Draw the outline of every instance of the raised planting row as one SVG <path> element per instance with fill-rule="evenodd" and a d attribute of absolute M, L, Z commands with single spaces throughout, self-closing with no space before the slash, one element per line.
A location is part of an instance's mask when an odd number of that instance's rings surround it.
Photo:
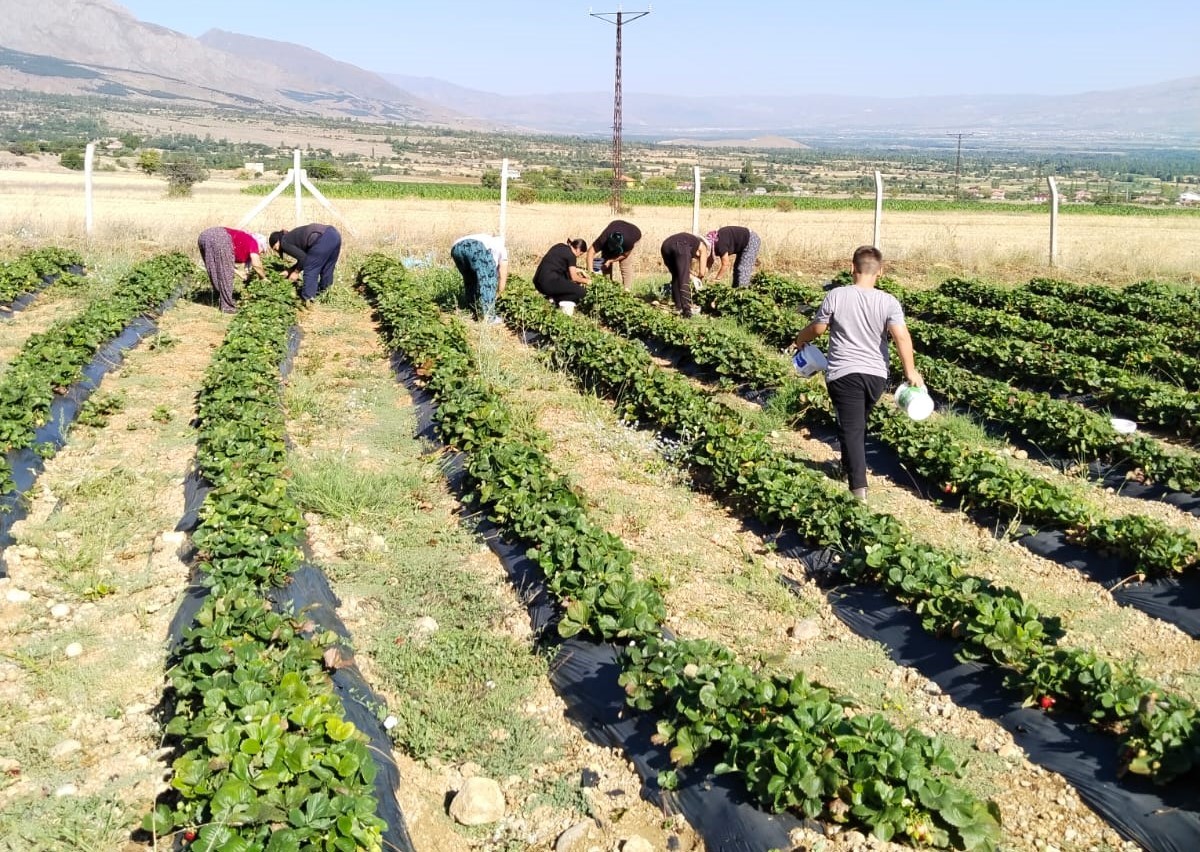
<path fill-rule="evenodd" d="M 1029 292 L 1049 296 L 1074 304 L 1086 306 L 1112 315 L 1132 317 L 1156 324 L 1195 324 L 1200 313 L 1200 299 L 1197 288 L 1172 285 L 1153 281 L 1138 282 L 1123 289 L 1099 285 L 1084 286 L 1047 278 L 1033 278 L 1028 285 Z"/>
<path fill-rule="evenodd" d="M 1090 651 L 1057 647 L 1056 638 L 1062 633 L 1058 619 L 1042 616 L 1013 589 L 996 587 L 984 578 L 970 575 L 957 557 L 915 541 L 895 518 L 874 511 L 801 461 L 772 449 L 765 435 L 690 385 L 682 376 L 657 368 L 644 348 L 599 329 L 581 318 L 570 318 L 552 310 L 539 295 L 515 285 L 501 298 L 500 310 L 510 323 L 539 332 L 555 363 L 569 371 L 581 385 L 615 400 L 620 413 L 680 439 L 683 457 L 713 494 L 737 511 L 795 530 L 804 540 L 840 554 L 843 576 L 851 582 L 877 582 L 921 615 L 924 627 L 932 633 L 961 639 L 963 655 L 1000 664 L 1031 702 L 1049 698 L 1076 706 L 1097 725 L 1121 738 L 1122 768 L 1166 783 L 1200 764 L 1200 727 L 1195 706 L 1120 664 L 1111 664 Z"/>
<path fill-rule="evenodd" d="M 914 844 L 973 849 L 995 849 L 1000 829 L 994 805 L 977 800 L 944 779 L 958 767 L 940 742 L 913 730 L 899 731 L 878 714 L 849 715 L 845 702 L 801 675 L 785 677 L 751 669 L 715 643 L 662 638 L 663 600 L 651 584 L 635 578 L 632 555 L 622 542 L 587 518 L 583 499 L 529 437 L 527 426 L 517 430 L 503 401 L 481 380 L 461 323 L 440 313 L 428 290 L 411 280 L 397 261 L 375 254 L 366 260 L 357 276 L 376 306 L 389 345 L 408 359 L 437 406 L 436 425 L 444 441 L 464 454 L 470 495 L 510 537 L 525 542 L 563 609 L 558 632 L 567 637 L 581 632 L 623 644 L 621 682 L 633 707 L 657 710 L 659 738 L 671 746 L 671 759 L 682 768 L 707 755 L 721 762 L 718 771 L 740 773 L 755 799 L 772 810 L 793 809 L 807 816 L 865 826 L 882 838 L 902 838 Z M 666 787 L 674 780 L 674 770 L 660 776 Z"/>
<path fill-rule="evenodd" d="M 1121 434 L 1112 425 L 1111 418 L 1045 393 L 1020 390 L 1005 382 L 977 375 L 961 367 L 917 353 L 916 364 L 931 387 L 959 407 L 970 410 L 972 415 L 1005 428 L 1010 437 L 1029 441 L 1047 452 L 1057 453 L 1068 460 L 1097 461 L 1130 467 L 1130 477 L 1140 481 L 1160 484 L 1171 490 L 1190 492 L 1200 491 L 1200 454 L 1182 447 L 1173 447 L 1140 432 Z"/>
<path fill-rule="evenodd" d="M 18 297 L 34 290 L 52 276 L 61 276 L 68 273 L 72 267 L 83 267 L 82 257 L 76 252 L 56 247 L 47 247 L 31 251 L 11 261 L 0 263 L 0 304 L 8 304 Z"/>
<path fill-rule="evenodd" d="M 911 320 L 909 327 L 915 342 L 922 350 L 935 352 L 965 368 L 1023 387 L 1069 394 L 1089 394 L 1097 401 L 1144 425 L 1156 426 L 1174 435 L 1195 440 L 1200 437 L 1200 394 L 1108 366 L 1091 357 L 1047 350 L 1038 343 L 1010 338 L 994 339 L 979 336 L 942 324 Z"/>
<path fill-rule="evenodd" d="M 194 265 L 185 255 L 174 253 L 157 257 L 139 264 L 120 281 L 109 296 L 92 302 L 79 314 L 57 322 L 44 332 L 31 336 L 0 378 L 0 453 L 33 446 L 37 429 L 47 422 L 54 399 L 82 377 L 84 369 L 104 343 L 115 337 L 135 318 L 159 307 L 184 285 L 194 270 Z M 0 460 L 0 494 L 13 488 L 7 464 Z"/>
<path fill-rule="evenodd" d="M 266 282 L 252 282 L 206 375 L 199 395 L 197 469 L 211 487 L 193 537 L 208 594 L 173 654 L 170 673 L 172 712 L 165 731 L 177 747 L 168 800 L 158 803 L 143 824 L 159 838 L 188 841 L 197 850 L 267 850 L 271 852 L 380 850 L 384 822 L 377 817 L 372 785 L 376 769 L 363 735 L 346 717 L 323 664 L 324 651 L 338 641 L 332 632 L 306 636 L 312 625 L 274 611 L 265 595 L 300 564 L 303 527 L 300 511 L 289 496 L 280 370 L 297 307 L 292 286 L 275 274 Z"/>
<path fill-rule="evenodd" d="M 947 323 L 962 330 L 988 337 L 1007 337 L 1037 344 L 1051 350 L 1092 357 L 1115 368 L 1150 375 L 1162 381 L 1194 391 L 1200 387 L 1200 359 L 1180 352 L 1167 343 L 1130 335 L 1118 336 L 1097 333 L 1085 328 L 1062 327 L 1038 320 L 1029 319 L 1004 309 L 979 307 L 935 291 L 905 292 L 901 298 L 906 312 L 912 317 L 935 322 Z M 1194 314 L 1191 321 L 1194 325 L 1200 314 Z"/>
<path fill-rule="evenodd" d="M 1122 435 L 1113 427 L 1110 418 L 1045 393 L 1021 390 L 1005 382 L 981 376 L 947 361 L 918 351 L 915 355 L 918 367 L 935 393 L 1004 429 L 1011 438 L 1029 440 L 1047 451 L 1059 453 L 1069 459 L 1132 465 L 1139 479 L 1160 483 L 1173 490 L 1200 491 L 1200 454 L 1165 444 L 1141 433 Z M 776 346 L 787 346 L 808 322 L 808 318 L 777 303 L 804 304 L 820 298 L 820 292 L 775 276 L 759 274 L 754 288 L 731 288 L 721 285 L 708 285 L 699 303 L 707 311 L 732 317 Z"/>
<path fill-rule="evenodd" d="M 1025 288 L 1009 288 L 972 280 L 953 278 L 942 283 L 938 289 L 942 294 L 976 305 L 1007 310 L 1031 319 L 1040 320 L 1057 326 L 1087 330 L 1099 335 L 1140 339 L 1146 344 L 1163 343 L 1191 356 L 1200 357 L 1200 340 L 1194 332 L 1194 322 L 1179 324 L 1169 321 L 1160 322 L 1138 319 L 1127 314 L 1106 312 L 1050 296 L 1042 295 Z"/>
<path fill-rule="evenodd" d="M 1158 576 L 1193 568 L 1200 559 L 1200 542 L 1189 532 L 1144 515 L 1110 516 L 1089 502 L 1079 489 L 1063 487 L 1014 463 L 1010 457 L 991 449 L 975 446 L 959 438 L 952 426 L 937 419 L 921 423 L 893 415 L 890 408 L 881 405 L 872 413 L 872 426 L 884 443 L 910 468 L 940 486 L 946 494 L 958 493 L 966 504 L 992 509 L 1003 517 L 1061 529 L 1080 544 L 1121 556 L 1137 574 Z M 773 406 L 792 418 L 831 424 L 835 418 L 827 395 L 818 383 L 798 378 L 770 349 L 702 324 L 689 324 L 655 310 L 603 282 L 596 283 L 583 306 L 607 324 L 626 333 L 684 348 L 697 363 L 735 381 L 778 391 Z M 713 301 L 723 302 L 728 316 L 739 319 L 738 305 L 723 299 L 718 287 Z M 762 304 L 748 312 L 752 320 L 770 310 L 770 305 Z M 752 301 L 751 297 L 741 297 L 740 305 Z"/>
<path fill-rule="evenodd" d="M 970 370 L 1025 388 L 1088 395 L 1141 423 L 1155 425 L 1177 435 L 1190 438 L 1200 437 L 1200 394 L 1112 367 L 1089 356 L 1045 350 L 1038 340 L 985 338 L 946 324 L 909 320 L 909 326 L 919 351 L 930 352 Z M 786 307 L 799 308 L 819 303 L 823 293 L 770 274 L 755 276 L 755 289 Z M 941 286 L 948 294 L 970 303 L 978 303 L 977 295 L 989 305 L 1001 308 L 1015 291 L 952 278 Z M 1122 333 L 1079 322 L 1080 326 L 1105 334 Z M 893 283 L 881 282 L 881 288 L 902 296 Z M 1059 324 L 1050 310 L 1048 315 L 1035 318 Z M 1175 331 L 1165 326 L 1155 326 L 1160 335 Z M 1010 310 L 1021 310 L 1014 304 Z"/>

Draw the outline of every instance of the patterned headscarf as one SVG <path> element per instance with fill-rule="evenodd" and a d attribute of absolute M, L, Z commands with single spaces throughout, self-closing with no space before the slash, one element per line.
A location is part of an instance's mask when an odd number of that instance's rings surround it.
<path fill-rule="evenodd" d="M 708 246 L 710 252 L 714 250 L 718 235 L 718 230 L 712 230 L 707 233 L 704 238 Z"/>

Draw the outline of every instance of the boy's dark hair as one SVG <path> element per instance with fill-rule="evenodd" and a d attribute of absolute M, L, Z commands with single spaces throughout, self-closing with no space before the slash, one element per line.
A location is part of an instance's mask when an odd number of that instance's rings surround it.
<path fill-rule="evenodd" d="M 271 232 L 268 238 L 268 246 L 276 250 L 280 244 L 281 245 L 282 238 L 287 232 L 283 230 L 277 230 L 272 232 Z"/>
<path fill-rule="evenodd" d="M 585 240 L 580 238 L 572 238 L 567 241 L 568 245 L 575 250 L 582 253 L 587 251 L 587 244 Z"/>
<path fill-rule="evenodd" d="M 862 273 L 870 273 L 878 271 L 882 265 L 883 256 L 879 249 L 870 245 L 864 245 L 856 249 L 852 258 L 852 266 L 855 272 Z"/>
<path fill-rule="evenodd" d="M 602 256 L 606 259 L 610 259 L 618 257 L 625 252 L 624 235 L 619 232 L 614 232 L 609 235 L 602 247 Z"/>

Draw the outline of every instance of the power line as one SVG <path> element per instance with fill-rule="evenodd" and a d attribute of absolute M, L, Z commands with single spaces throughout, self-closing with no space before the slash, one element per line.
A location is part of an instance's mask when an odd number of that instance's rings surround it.
<path fill-rule="evenodd" d="M 961 161 L 962 139 L 965 136 L 973 136 L 973 133 L 967 133 L 959 132 L 957 133 L 949 133 L 946 135 L 957 137 L 957 148 L 955 170 L 954 188 L 955 200 L 960 199 L 959 188 L 959 184 Z"/>
<path fill-rule="evenodd" d="M 611 13 L 594 13 L 589 9 L 589 16 L 614 24 L 616 29 L 614 104 L 613 133 L 613 180 L 611 205 L 614 213 L 620 213 L 622 209 L 623 176 L 621 159 L 622 123 L 622 26 L 627 21 L 633 21 L 650 14 L 651 6 L 646 11 L 630 13 L 628 18 L 622 11 Z"/>

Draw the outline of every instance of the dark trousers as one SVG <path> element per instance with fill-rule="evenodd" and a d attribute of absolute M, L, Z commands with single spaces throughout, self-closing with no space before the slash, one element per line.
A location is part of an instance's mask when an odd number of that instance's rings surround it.
<path fill-rule="evenodd" d="M 340 255 L 342 240 L 340 234 L 334 227 L 330 226 L 307 251 L 303 269 L 301 296 L 304 301 L 310 301 L 333 285 L 335 267 Z"/>
<path fill-rule="evenodd" d="M 577 283 L 566 278 L 562 278 L 549 281 L 535 282 L 535 287 L 539 292 L 555 301 L 572 301 L 577 304 L 583 300 L 585 293 L 584 287 Z"/>
<path fill-rule="evenodd" d="M 841 446 L 843 468 L 849 476 L 849 488 L 856 489 L 867 487 L 865 448 L 866 425 L 868 417 L 885 389 L 886 378 L 858 373 L 851 373 L 826 383 L 836 414 L 838 435 Z"/>
<path fill-rule="evenodd" d="M 691 263 L 694 251 L 688 242 L 665 242 L 661 248 L 662 260 L 672 275 L 670 284 L 673 301 L 676 307 L 684 317 L 692 317 L 691 284 Z"/>

